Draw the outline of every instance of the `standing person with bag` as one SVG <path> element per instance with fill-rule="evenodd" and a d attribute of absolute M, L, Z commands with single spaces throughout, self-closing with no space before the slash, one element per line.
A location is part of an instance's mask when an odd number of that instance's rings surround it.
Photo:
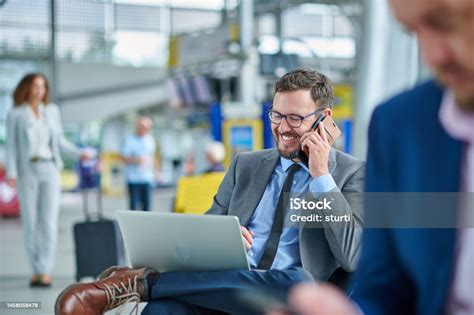
<path fill-rule="evenodd" d="M 13 92 L 14 106 L 7 117 L 6 158 L 6 179 L 9 184 L 18 188 L 20 203 L 25 245 L 30 266 L 34 272 L 29 286 L 36 287 L 51 287 L 50 275 L 53 268 L 57 242 L 57 234 L 60 199 L 60 171 L 64 165 L 60 155 L 60 150 L 67 152 L 72 156 L 87 159 L 87 154 L 83 153 L 73 144 L 64 137 L 60 115 L 57 105 L 49 103 L 49 88 L 47 80 L 43 74 L 37 73 L 26 74 Z"/>

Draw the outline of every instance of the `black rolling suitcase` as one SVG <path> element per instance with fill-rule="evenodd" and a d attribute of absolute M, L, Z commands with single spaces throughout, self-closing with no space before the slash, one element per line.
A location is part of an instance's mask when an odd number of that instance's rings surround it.
<path fill-rule="evenodd" d="M 97 214 L 95 218 L 90 215 L 88 204 L 88 193 L 89 189 L 82 189 L 83 200 L 83 204 L 86 220 L 75 224 L 74 229 L 76 264 L 76 281 L 80 281 L 82 277 L 92 277 L 96 278 L 102 271 L 110 266 L 119 265 L 124 265 L 124 246 L 119 227 L 116 221 L 104 218 L 102 214 L 102 201 L 100 187 L 97 192 Z"/>

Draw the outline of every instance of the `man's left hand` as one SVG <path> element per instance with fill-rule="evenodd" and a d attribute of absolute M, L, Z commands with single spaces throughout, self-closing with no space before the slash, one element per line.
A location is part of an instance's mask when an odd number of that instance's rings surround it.
<path fill-rule="evenodd" d="M 314 178 L 324 175 L 329 174 L 328 163 L 329 158 L 330 146 L 327 136 L 322 123 L 320 123 L 316 131 L 310 131 L 304 134 L 302 138 L 302 148 L 308 156 L 309 160 L 308 165 L 311 175 Z"/>

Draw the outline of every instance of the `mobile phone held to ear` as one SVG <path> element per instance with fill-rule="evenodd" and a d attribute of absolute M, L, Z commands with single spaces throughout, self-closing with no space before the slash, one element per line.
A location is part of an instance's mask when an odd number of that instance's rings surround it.
<path fill-rule="evenodd" d="M 312 132 L 313 131 L 317 130 L 320 123 L 322 123 L 329 143 L 331 146 L 337 139 L 341 133 L 340 129 L 337 126 L 333 119 L 329 116 L 322 114 L 318 118 L 311 127 Z M 299 160 L 307 166 L 309 161 L 308 157 L 304 151 L 300 148 L 298 155 Z"/>

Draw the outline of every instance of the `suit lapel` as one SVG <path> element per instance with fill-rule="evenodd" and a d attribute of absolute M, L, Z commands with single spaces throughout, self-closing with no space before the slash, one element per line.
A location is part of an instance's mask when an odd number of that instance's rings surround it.
<path fill-rule="evenodd" d="M 251 181 L 248 186 L 247 195 L 245 202 L 243 214 L 241 220 L 241 224 L 246 227 L 257 206 L 265 190 L 267 185 L 271 178 L 273 172 L 279 160 L 279 155 L 277 150 L 271 150 L 258 164 L 255 168 L 253 174 L 252 172 Z"/>
<path fill-rule="evenodd" d="M 425 142 L 426 147 L 419 151 L 425 154 L 422 158 L 423 163 L 421 165 L 425 170 L 421 173 L 428 175 L 423 184 L 428 192 L 436 191 L 441 192 L 461 192 L 462 152 L 463 143 L 453 138 L 447 134 L 438 117 L 442 99 L 442 93 L 440 93 L 438 99 L 433 102 L 433 106 L 426 108 L 432 108 L 436 112 L 431 114 L 434 119 L 427 119 L 426 123 L 431 122 L 425 128 L 430 131 L 430 140 Z M 429 235 L 426 246 L 434 252 L 431 255 L 437 263 L 430 266 L 431 272 L 428 280 L 430 284 L 428 287 L 432 288 L 433 311 L 437 312 L 445 307 L 448 300 L 449 284 L 450 286 L 454 274 L 456 257 L 455 256 L 455 247 L 457 235 L 459 230 L 453 229 L 437 230 L 426 230 Z M 458 208 L 453 205 L 453 209 Z"/>
<path fill-rule="evenodd" d="M 436 264 L 431 265 L 431 271 L 428 277 L 429 283 L 427 287 L 432 288 L 432 299 L 433 303 L 432 314 L 436 313 L 440 310 L 445 309 L 449 298 L 449 288 L 452 282 L 455 272 L 455 266 L 456 256 L 455 247 L 458 230 L 454 229 L 436 229 L 432 230 L 429 230 L 429 242 L 436 245 L 432 247 L 433 253 L 432 257 L 437 257 Z"/>
<path fill-rule="evenodd" d="M 27 132 L 30 124 L 29 110 L 28 106 L 30 105 L 22 105 L 21 108 L 21 112 L 19 122 L 22 126 L 21 126 L 25 135 L 26 136 L 27 136 Z"/>
<path fill-rule="evenodd" d="M 329 173 L 334 176 L 334 173 L 336 169 L 336 151 L 333 147 L 332 149 L 331 147 L 328 160 L 328 165 Z"/>
<path fill-rule="evenodd" d="M 421 155 L 421 162 L 420 166 L 425 177 L 422 191 L 431 192 L 460 192 L 462 157 L 462 142 L 451 137 L 445 130 L 440 121 L 439 116 L 442 98 L 442 94 L 440 94 L 437 103 L 432 106 L 425 106 L 427 111 L 429 109 L 433 112 L 426 112 L 427 117 L 423 127 L 420 126 L 424 131 L 422 135 L 426 138 L 419 140 L 423 142 L 422 150 L 419 151 Z"/>
<path fill-rule="evenodd" d="M 433 230 L 431 241 L 438 245 L 433 250 L 437 252 L 442 251 L 444 259 L 440 259 L 434 268 L 433 275 L 431 279 L 433 291 L 433 301 L 440 304 L 434 309 L 443 309 L 448 300 L 449 286 L 451 284 L 455 269 L 456 256 L 455 251 L 456 240 L 458 235 L 459 230 L 453 229 L 448 229 L 443 233 L 437 233 Z M 441 191 L 450 192 L 460 192 L 462 157 L 462 143 L 447 135 L 442 128 L 438 134 L 432 137 L 440 139 L 439 153 L 435 160 L 437 160 L 436 166 L 445 165 L 438 168 L 439 177 L 436 181 L 441 185 Z M 425 161 L 432 161 L 434 157 L 426 157 Z M 456 214 L 453 220 L 458 220 Z M 439 234 L 444 236 L 440 239 Z"/>

